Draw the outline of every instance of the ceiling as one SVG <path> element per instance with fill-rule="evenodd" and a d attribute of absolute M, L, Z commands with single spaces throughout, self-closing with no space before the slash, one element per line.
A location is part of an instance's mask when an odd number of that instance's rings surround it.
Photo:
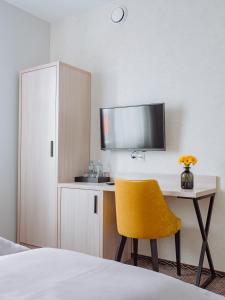
<path fill-rule="evenodd" d="M 89 10 L 94 8 L 108 3 L 113 0 L 4 0 L 7 2 L 15 6 L 36 16 L 49 22 L 53 22 L 64 18 L 70 16 L 77 16 L 82 14 Z"/>

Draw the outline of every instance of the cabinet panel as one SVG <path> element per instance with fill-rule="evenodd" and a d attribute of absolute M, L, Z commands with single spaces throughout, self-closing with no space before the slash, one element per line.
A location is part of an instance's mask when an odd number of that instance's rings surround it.
<path fill-rule="evenodd" d="M 70 250 L 74 250 L 80 252 L 96 256 L 101 256 L 100 241 L 100 231 L 101 227 L 100 221 L 100 217 L 102 213 L 102 194 L 99 192 L 89 190 L 71 189 L 64 188 L 61 190 L 60 213 L 60 222 L 61 226 L 60 233 L 61 237 L 60 240 L 61 248 Z"/>
<path fill-rule="evenodd" d="M 75 176 L 79 176 L 87 169 L 90 155 L 90 118 L 91 120 L 90 111 L 90 104 L 91 78 L 90 73 L 74 68 L 64 64 L 60 64 L 59 91 L 59 138 L 58 149 L 59 153 L 58 170 L 58 178 L 59 182 L 69 182 L 73 181 Z"/>
<path fill-rule="evenodd" d="M 19 181 L 20 191 L 19 195 L 20 201 L 20 213 L 19 218 L 20 234 L 19 238 L 20 242 L 37 246 L 48 246 L 57 247 L 57 203 L 56 199 L 57 195 L 56 157 L 55 153 L 56 151 L 56 109 L 57 69 L 55 65 L 51 67 L 23 73 L 21 79 L 20 128 L 20 166 Z"/>

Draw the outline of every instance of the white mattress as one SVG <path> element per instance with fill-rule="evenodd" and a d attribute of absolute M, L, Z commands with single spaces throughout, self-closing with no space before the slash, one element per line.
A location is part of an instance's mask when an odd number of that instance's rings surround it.
<path fill-rule="evenodd" d="M 0 257 L 0 300 L 34 300 L 38 299 L 43 300 L 86 300 L 90 299 L 95 300 L 111 300 L 129 299 L 140 300 L 144 299 L 153 300 L 188 300 L 192 299 L 199 300 L 204 300 L 208 299 L 217 300 L 225 298 L 167 276 L 144 269 L 94 257 L 70 251 L 55 249 L 37 249 Z"/>

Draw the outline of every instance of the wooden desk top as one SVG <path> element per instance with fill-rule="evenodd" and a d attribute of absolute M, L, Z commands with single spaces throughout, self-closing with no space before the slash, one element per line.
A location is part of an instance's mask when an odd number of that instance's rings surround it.
<path fill-rule="evenodd" d="M 138 179 L 142 179 L 153 178 L 158 180 L 160 186 L 164 196 L 171 197 L 193 198 L 197 198 L 206 196 L 211 194 L 216 193 L 216 176 L 200 176 L 202 175 L 195 176 L 195 185 L 194 189 L 190 190 L 184 190 L 180 188 L 180 175 L 152 174 L 148 174 L 150 175 L 146 175 L 146 178 L 135 178 Z M 69 188 L 84 189 L 100 191 L 107 192 L 115 192 L 115 185 L 108 185 L 105 183 L 78 183 L 72 182 L 70 183 L 59 183 L 58 186 L 60 188 Z M 128 179 L 134 179 L 133 177 Z"/>

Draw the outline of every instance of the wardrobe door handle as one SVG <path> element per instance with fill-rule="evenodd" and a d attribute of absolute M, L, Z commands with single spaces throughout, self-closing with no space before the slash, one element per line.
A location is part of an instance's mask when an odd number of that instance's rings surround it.
<path fill-rule="evenodd" d="M 50 156 L 53 157 L 54 155 L 54 144 L 52 140 L 50 143 Z"/>
<path fill-rule="evenodd" d="M 98 198 L 96 194 L 94 197 L 94 213 L 97 214 L 98 206 Z"/>

